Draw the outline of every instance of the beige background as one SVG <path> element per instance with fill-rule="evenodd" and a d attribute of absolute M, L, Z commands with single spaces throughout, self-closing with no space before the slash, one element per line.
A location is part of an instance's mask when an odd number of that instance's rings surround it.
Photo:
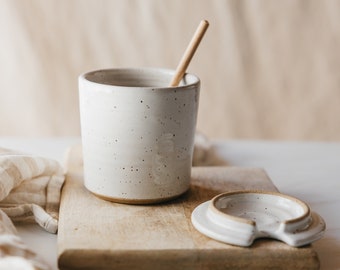
<path fill-rule="evenodd" d="M 0 136 L 55 136 L 80 135 L 78 105 L 77 78 L 80 73 L 93 69 L 115 67 L 158 67 L 175 68 L 200 20 L 204 18 L 210 21 L 210 27 L 188 70 L 202 78 L 202 87 L 199 114 L 198 129 L 210 137 L 241 139 L 340 140 L 340 1 L 254 1 L 194 0 L 46 0 L 0 0 Z"/>

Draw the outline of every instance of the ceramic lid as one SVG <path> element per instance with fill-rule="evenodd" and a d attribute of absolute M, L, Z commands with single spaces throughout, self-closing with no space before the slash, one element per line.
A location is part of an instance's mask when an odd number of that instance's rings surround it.
<path fill-rule="evenodd" d="M 241 246 L 250 246 L 255 239 L 264 237 L 277 239 L 295 247 L 306 245 L 321 238 L 325 229 L 325 224 L 322 218 L 317 214 L 311 211 L 308 205 L 300 200 L 290 196 L 275 192 L 253 191 L 239 191 L 235 192 L 229 192 L 218 195 L 211 200 L 196 207 L 192 214 L 192 222 L 195 228 L 202 233 L 216 240 L 224 242 L 229 244 Z"/>

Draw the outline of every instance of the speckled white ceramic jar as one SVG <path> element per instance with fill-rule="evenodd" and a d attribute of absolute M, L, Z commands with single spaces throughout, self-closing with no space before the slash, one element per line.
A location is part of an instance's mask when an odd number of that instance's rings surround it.
<path fill-rule="evenodd" d="M 79 88 L 81 127 L 84 165 L 84 182 L 87 189 L 102 198 L 118 202 L 129 203 L 152 203 L 168 200 L 176 197 L 187 191 L 190 185 L 191 167 L 199 97 L 200 79 L 193 75 L 187 73 L 178 87 L 168 87 L 174 72 L 174 70 L 143 68 L 141 69 L 112 69 L 95 71 L 84 74 L 79 77 Z"/>

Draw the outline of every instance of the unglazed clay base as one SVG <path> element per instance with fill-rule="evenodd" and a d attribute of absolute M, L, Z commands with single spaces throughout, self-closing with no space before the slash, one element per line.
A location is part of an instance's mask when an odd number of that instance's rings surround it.
<path fill-rule="evenodd" d="M 89 192 L 91 193 L 97 197 L 104 200 L 116 203 L 126 204 L 139 205 L 150 204 L 154 204 L 166 202 L 176 199 L 179 197 L 180 197 L 185 194 L 188 190 L 185 192 L 175 196 L 167 197 L 152 199 L 126 199 L 118 198 L 103 196 L 99 194 L 97 194 L 91 191 Z"/>
<path fill-rule="evenodd" d="M 211 200 L 200 205 L 192 212 L 192 222 L 195 228 L 202 233 L 216 240 L 234 245 L 245 246 L 250 246 L 255 239 L 264 237 L 277 239 L 295 247 L 306 245 L 321 238 L 325 229 L 325 224 L 322 218 L 318 214 L 311 212 L 307 204 L 295 198 L 278 193 L 272 192 L 244 191 L 220 194 Z"/>

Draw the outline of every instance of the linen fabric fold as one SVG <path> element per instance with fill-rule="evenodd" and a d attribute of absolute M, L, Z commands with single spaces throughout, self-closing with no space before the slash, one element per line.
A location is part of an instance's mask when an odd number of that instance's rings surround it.
<path fill-rule="evenodd" d="M 35 222 L 47 231 L 51 233 L 56 233 L 58 228 L 58 219 L 61 191 L 65 178 L 64 172 L 61 166 L 57 161 L 41 157 L 15 152 L 11 150 L 0 148 L 0 269 L 50 269 L 45 262 L 44 262 L 21 241 L 12 222 L 17 223 L 30 223 Z"/>
<path fill-rule="evenodd" d="M 17 153 L 10 150 L 0 148 L 0 208 L 10 217 L 13 222 L 30 222 L 35 221 L 47 231 L 53 233 L 57 232 L 58 217 L 61 189 L 65 178 L 63 170 L 61 166 L 57 161 L 45 158 Z"/>
<path fill-rule="evenodd" d="M 0 209 L 0 269 L 8 269 L 17 270 L 21 269 L 30 270 L 46 270 L 50 269 L 49 265 L 45 262 L 34 252 L 27 247 L 17 234 L 16 229 L 11 221 L 7 215 Z"/>

